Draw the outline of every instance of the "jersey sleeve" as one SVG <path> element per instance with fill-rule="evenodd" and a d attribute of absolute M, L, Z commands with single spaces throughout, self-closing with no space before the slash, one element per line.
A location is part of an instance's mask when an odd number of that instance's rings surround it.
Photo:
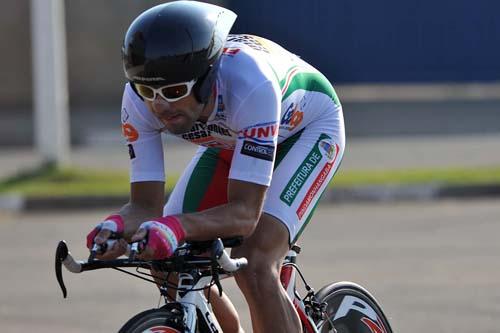
<path fill-rule="evenodd" d="M 251 91 L 242 102 L 237 110 L 233 119 L 233 128 L 238 129 L 238 138 L 237 138 L 230 171 L 229 178 L 246 181 L 263 185 L 270 186 L 276 152 L 279 127 L 280 101 L 281 94 L 278 86 L 270 81 L 265 81 Z"/>
<path fill-rule="evenodd" d="M 125 138 L 130 157 L 130 182 L 153 181 L 165 181 L 163 147 L 161 137 L 161 124 L 149 111 L 144 104 L 127 83 L 124 92 L 121 113 L 122 133 Z"/>

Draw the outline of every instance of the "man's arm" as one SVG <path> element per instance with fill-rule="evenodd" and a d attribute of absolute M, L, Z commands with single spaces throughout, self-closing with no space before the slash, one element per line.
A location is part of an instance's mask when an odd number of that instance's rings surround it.
<path fill-rule="evenodd" d="M 254 231 L 261 214 L 267 188 L 266 186 L 248 182 L 230 179 L 228 185 L 228 203 L 199 212 L 180 215 L 178 217 L 185 231 L 187 240 L 207 240 L 219 237 L 226 237 L 240 236 L 247 237 L 251 235 Z"/>
<path fill-rule="evenodd" d="M 124 238 L 128 241 L 130 241 L 131 236 L 135 233 L 142 222 L 163 216 L 162 215 L 163 207 L 165 199 L 164 186 L 164 182 L 152 181 L 147 182 L 137 182 L 131 183 L 130 201 L 120 209 L 118 213 L 123 219 L 125 223 L 125 227 Z"/>
<path fill-rule="evenodd" d="M 161 217 L 164 200 L 164 182 L 153 181 L 147 182 L 137 182 L 131 183 L 130 201 L 121 208 L 116 214 L 120 215 L 124 223 L 124 238 L 119 240 L 112 248 L 107 250 L 103 255 L 98 255 L 97 258 L 106 260 L 115 258 L 125 253 L 127 246 L 127 242 L 130 242 L 131 236 L 135 233 L 142 222 L 156 218 Z M 111 236 L 111 231 L 107 229 L 102 229 L 97 234 L 95 238 L 95 243 L 102 244 Z"/>

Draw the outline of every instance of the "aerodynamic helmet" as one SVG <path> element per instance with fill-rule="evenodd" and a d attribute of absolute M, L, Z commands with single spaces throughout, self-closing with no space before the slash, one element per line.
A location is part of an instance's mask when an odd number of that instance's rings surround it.
<path fill-rule="evenodd" d="M 223 49 L 224 44 L 237 15 L 229 10 L 215 5 L 194 1 L 175 1 L 156 6 L 145 11 L 134 20 L 126 32 L 122 49 L 123 66 L 127 79 L 133 83 L 148 85 L 156 87 L 183 82 L 189 82 L 196 78 L 197 82 L 193 88 L 195 96 L 199 102 L 205 103 L 208 99 L 215 76 L 214 72 Z"/>

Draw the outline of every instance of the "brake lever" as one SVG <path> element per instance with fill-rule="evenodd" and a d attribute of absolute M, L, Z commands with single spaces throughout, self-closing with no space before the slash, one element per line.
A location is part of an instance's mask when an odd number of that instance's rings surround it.
<path fill-rule="evenodd" d="M 136 257 L 137 254 L 139 254 L 145 249 L 146 245 L 146 242 L 147 241 L 144 240 L 140 241 L 134 242 L 130 244 L 130 251 L 128 255 L 130 261 L 134 261 Z"/>
<path fill-rule="evenodd" d="M 219 238 L 213 242 L 212 247 L 212 263 L 211 265 L 212 275 L 214 282 L 218 289 L 219 295 L 221 298 L 222 296 L 223 290 L 220 281 L 218 269 L 218 263 L 217 261 L 221 256 L 224 250 L 224 247 L 222 242 L 220 238 Z"/>
<path fill-rule="evenodd" d="M 217 288 L 218 289 L 219 297 L 222 297 L 223 291 L 222 286 L 220 282 L 219 274 L 217 264 L 213 262 L 211 266 L 212 274 L 213 281 Z"/>
<path fill-rule="evenodd" d="M 106 251 L 101 248 L 103 248 L 105 244 L 102 245 L 94 243 L 87 261 L 90 262 L 94 261 L 97 254 L 103 253 Z"/>
<path fill-rule="evenodd" d="M 112 232 L 107 241 L 102 244 L 98 244 L 94 242 L 87 261 L 90 263 L 91 262 L 95 260 L 96 255 L 105 253 L 110 245 L 112 244 L 112 242 L 117 240 L 121 238 L 123 234 Z"/>

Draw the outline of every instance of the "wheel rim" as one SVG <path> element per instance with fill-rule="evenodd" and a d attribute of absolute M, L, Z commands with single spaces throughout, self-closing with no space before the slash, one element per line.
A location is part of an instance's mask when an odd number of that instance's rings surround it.
<path fill-rule="evenodd" d="M 179 333 L 181 332 L 177 330 L 170 327 L 164 326 L 155 326 L 142 331 L 142 333 Z"/>
<path fill-rule="evenodd" d="M 386 327 L 385 321 L 380 314 L 376 305 L 372 304 L 372 301 L 357 292 L 350 290 L 344 290 L 329 295 L 322 300 L 328 304 L 326 311 L 329 320 L 318 322 L 318 327 L 321 327 L 320 333 L 391 333 Z M 332 327 L 331 322 L 336 326 Z"/>

